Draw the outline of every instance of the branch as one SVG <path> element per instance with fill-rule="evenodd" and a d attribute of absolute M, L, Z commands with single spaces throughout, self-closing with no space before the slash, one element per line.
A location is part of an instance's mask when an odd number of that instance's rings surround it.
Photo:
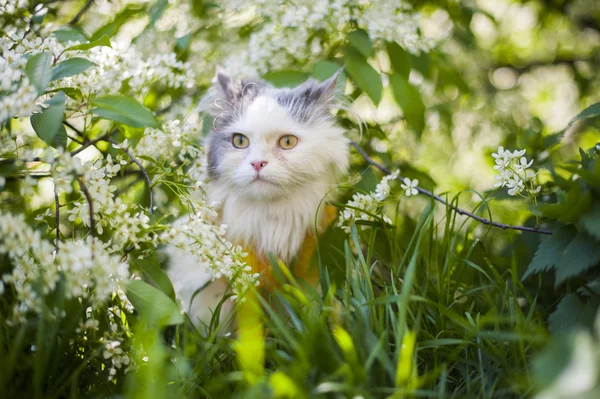
<path fill-rule="evenodd" d="M 88 203 L 89 208 L 90 222 L 91 235 L 93 239 L 94 238 L 96 229 L 95 228 L 95 221 L 93 209 L 93 203 L 89 190 L 80 177 L 77 177 L 77 180 L 80 186 L 80 187 L 84 194 Z M 93 246 L 92 248 L 92 260 L 93 258 Z"/>
<path fill-rule="evenodd" d="M 59 226 L 59 207 L 60 209 L 59 200 L 56 190 L 56 186 L 55 185 L 54 189 L 55 211 L 56 232 L 56 236 L 55 247 L 56 254 L 58 254 L 59 248 L 59 239 L 60 235 Z"/>
<path fill-rule="evenodd" d="M 71 20 L 68 24 L 70 25 L 74 25 L 78 23 L 79 21 L 88 10 L 91 6 L 93 4 L 94 0 L 87 0 L 83 7 L 79 11 Z"/>
<path fill-rule="evenodd" d="M 89 141 L 86 141 L 82 146 L 71 152 L 71 156 L 75 156 L 87 148 L 96 144 L 101 141 L 107 141 L 112 134 L 119 131 L 115 129 L 101 136 Z M 33 157 L 35 158 L 25 160 L 25 159 L 14 158 L 0 159 L 0 165 L 7 164 L 13 164 L 19 161 L 26 162 L 44 162 L 40 157 Z"/>
<path fill-rule="evenodd" d="M 144 177 L 147 183 L 149 192 L 149 213 L 152 214 L 153 212 L 153 198 L 152 185 L 150 177 L 146 170 L 142 164 L 133 154 L 128 148 L 122 148 L 128 155 L 133 162 L 138 166 Z M 117 144 L 115 141 L 109 141 L 113 144 Z"/>
<path fill-rule="evenodd" d="M 423 194 L 429 197 L 433 197 L 437 201 L 449 207 L 458 213 L 458 214 L 467 216 L 487 225 L 504 229 L 509 229 L 536 233 L 540 234 L 553 235 L 552 231 L 522 226 L 513 226 L 494 222 L 462 209 L 450 204 L 438 195 L 431 192 L 420 187 L 416 187 L 419 193 Z M 357 143 L 351 141 L 351 144 L 367 162 L 369 164 L 375 167 L 386 174 L 390 175 L 393 173 L 387 167 L 374 161 Z M 402 177 L 398 176 L 397 180 L 402 180 Z"/>

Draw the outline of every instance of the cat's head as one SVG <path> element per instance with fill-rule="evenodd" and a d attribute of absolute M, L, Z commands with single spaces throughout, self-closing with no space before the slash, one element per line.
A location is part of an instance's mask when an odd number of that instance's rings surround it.
<path fill-rule="evenodd" d="M 209 179 L 214 182 L 228 187 L 239 196 L 250 199 L 271 200 L 300 195 L 308 188 L 316 189 L 318 185 L 326 192 L 348 168 L 348 140 L 344 135 L 344 129 L 337 125 L 332 110 L 337 106 L 336 85 L 338 73 L 324 83 L 311 79 L 294 88 L 276 88 L 258 79 L 245 80 L 233 78 L 223 71 L 218 71 L 211 91 L 209 111 L 214 117 L 213 129 L 209 136 L 208 147 Z"/>

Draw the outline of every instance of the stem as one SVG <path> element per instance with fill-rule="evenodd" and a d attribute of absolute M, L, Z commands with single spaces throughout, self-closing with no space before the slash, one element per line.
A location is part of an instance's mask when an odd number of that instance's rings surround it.
<path fill-rule="evenodd" d="M 87 0 L 83 7 L 79 10 L 79 11 L 71 20 L 68 24 L 70 25 L 74 25 L 78 23 L 79 21 L 88 10 L 91 6 L 93 4 L 94 0 Z"/>
<path fill-rule="evenodd" d="M 149 193 L 149 213 L 152 214 L 153 212 L 153 196 L 152 185 L 150 177 L 148 173 L 142 164 L 133 154 L 128 148 L 122 148 L 128 155 L 132 161 L 138 166 L 144 177 L 146 181 L 148 187 Z M 109 141 L 113 144 L 118 144 L 113 141 Z"/>
<path fill-rule="evenodd" d="M 56 254 L 58 254 L 59 248 L 60 231 L 59 228 L 59 215 L 60 217 L 59 210 L 60 206 L 59 203 L 59 199 L 58 195 L 56 191 L 56 184 L 54 188 L 55 211 L 56 234 L 55 248 Z"/>
<path fill-rule="evenodd" d="M 93 246 L 95 235 L 95 221 L 93 207 L 93 202 L 89 190 L 80 177 L 77 177 L 77 180 L 80 186 L 80 187 L 84 194 L 88 203 L 89 209 L 90 221 L 90 225 L 92 240 L 91 248 L 92 252 L 92 259 L 94 259 L 94 251 Z"/>
<path fill-rule="evenodd" d="M 416 187 L 417 191 L 420 193 L 433 198 L 437 201 L 449 207 L 458 213 L 458 214 L 467 216 L 487 225 L 504 229 L 509 229 L 530 232 L 548 235 L 553 235 L 552 231 L 522 226 L 515 226 L 494 222 L 479 216 L 450 204 L 445 200 L 436 194 L 433 193 L 420 187 Z M 391 170 L 375 161 L 355 142 L 351 142 L 351 144 L 367 162 L 370 165 L 389 175 L 392 174 Z M 401 181 L 404 179 L 400 176 L 396 178 Z"/>

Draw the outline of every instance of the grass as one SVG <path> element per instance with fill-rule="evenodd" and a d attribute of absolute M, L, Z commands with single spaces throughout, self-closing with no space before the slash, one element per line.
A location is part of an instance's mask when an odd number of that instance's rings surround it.
<path fill-rule="evenodd" d="M 524 397 L 531 395 L 533 387 L 530 374 L 530 359 L 547 339 L 542 318 L 535 309 L 536 300 L 520 282 L 514 268 L 499 270 L 489 258 L 483 241 L 469 239 L 467 234 L 460 234 L 455 213 L 447 207 L 444 222 L 435 222 L 436 203 L 431 203 L 424 210 L 405 244 L 405 231 L 399 228 L 379 227 L 355 228 L 343 244 L 344 278 L 333 282 L 329 277 L 330 273 L 322 273 L 322 293 L 294 279 L 285 266 L 279 264 L 282 288 L 269 296 L 258 295 L 238 312 L 239 329 L 235 338 L 220 335 L 216 324 L 205 337 L 189 324 L 179 327 L 178 340 L 172 355 L 189 364 L 190 369 L 173 382 L 178 395 L 193 397 L 377 397 L 479 398 Z M 257 329 L 257 318 L 262 319 L 263 329 Z M 321 251 L 328 247 L 321 242 Z"/>
<path fill-rule="evenodd" d="M 326 234 L 319 245 L 320 291 L 294 278 L 284 264 L 273 264 L 282 287 L 272 294 L 249 294 L 237 311 L 238 330 L 233 334 L 225 334 L 228 320 L 219 320 L 217 311 L 205 333 L 195 327 L 188 317 L 182 325 L 165 328 L 161 318 L 150 314 L 158 305 L 119 320 L 133 332 L 132 348 L 124 347 L 140 367 L 110 382 L 105 378 L 101 344 L 92 353 L 83 351 L 73 318 L 57 321 L 49 311 L 35 323 L 11 330 L 3 319 L 0 340 L 3 350 L 2 397 L 106 397 L 157 398 L 171 397 L 242 398 L 344 398 L 348 397 L 379 398 L 506 398 L 531 396 L 535 388 L 530 374 L 532 358 L 548 341 L 544 318 L 536 308 L 537 294 L 520 283 L 516 260 L 503 269 L 495 265 L 493 256 L 488 254 L 486 239 L 472 239 L 472 225 L 460 221 L 454 211 L 431 201 L 416 221 L 396 215 L 395 227 L 375 222 L 353 227 L 349 236 L 336 229 Z M 62 301 L 58 293 L 55 305 L 75 314 L 86 310 L 74 301 Z"/>

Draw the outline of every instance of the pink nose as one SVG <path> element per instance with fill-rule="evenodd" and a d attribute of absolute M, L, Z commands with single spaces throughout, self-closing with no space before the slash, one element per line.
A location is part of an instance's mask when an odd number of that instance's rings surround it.
<path fill-rule="evenodd" d="M 251 162 L 251 164 L 256 171 L 258 172 L 268 164 L 268 162 L 263 160 L 264 161 L 255 161 Z"/>

